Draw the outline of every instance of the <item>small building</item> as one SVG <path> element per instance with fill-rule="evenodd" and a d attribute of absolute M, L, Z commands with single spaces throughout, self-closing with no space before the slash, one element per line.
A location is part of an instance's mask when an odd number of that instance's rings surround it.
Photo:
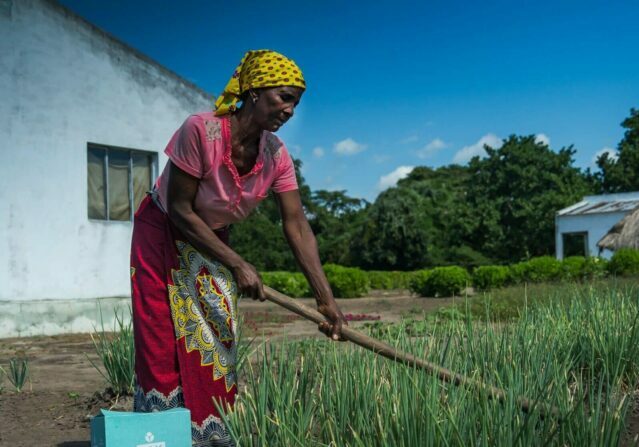
<path fill-rule="evenodd" d="M 618 245 L 619 238 L 615 238 L 615 243 L 611 245 L 611 238 L 613 234 L 620 233 L 622 227 L 626 226 L 626 234 L 631 227 L 630 223 L 626 225 L 629 216 L 636 214 L 635 211 L 639 210 L 639 192 L 624 193 L 587 196 L 581 201 L 557 212 L 555 222 L 556 256 L 558 260 L 573 255 L 588 256 L 601 256 L 609 259 Z"/>
<path fill-rule="evenodd" d="M 106 324 L 111 323 L 114 306 L 127 312 L 130 295 L 129 256 L 133 212 L 167 161 L 163 151 L 171 136 L 188 115 L 212 108 L 213 96 L 83 19 L 53 0 L 0 0 L 0 147 L 2 158 L 0 170 L 0 282 L 0 337 L 88 331 L 104 316 Z"/>

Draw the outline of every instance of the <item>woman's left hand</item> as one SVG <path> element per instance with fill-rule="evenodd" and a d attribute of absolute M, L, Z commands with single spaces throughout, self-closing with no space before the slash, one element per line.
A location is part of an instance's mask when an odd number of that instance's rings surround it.
<path fill-rule="evenodd" d="M 336 341 L 344 341 L 344 339 L 341 335 L 342 326 L 349 325 L 341 311 L 333 299 L 331 302 L 318 305 L 318 311 L 326 317 L 328 321 L 323 322 L 318 325 L 319 330 Z"/>

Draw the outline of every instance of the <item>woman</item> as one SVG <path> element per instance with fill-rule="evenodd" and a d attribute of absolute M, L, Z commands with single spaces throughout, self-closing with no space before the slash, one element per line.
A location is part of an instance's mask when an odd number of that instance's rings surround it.
<path fill-rule="evenodd" d="M 290 119 L 305 90 L 305 80 L 295 62 L 274 51 L 260 50 L 247 52 L 216 104 L 216 111 L 191 115 L 172 138 L 165 151 L 170 160 L 156 183 L 153 193 L 142 202 L 135 216 L 132 244 L 131 267 L 137 386 L 134 405 L 136 411 L 155 411 L 184 406 L 191 411 L 193 445 L 233 445 L 213 402 L 232 405 L 237 391 L 236 374 L 236 336 L 237 298 L 239 294 L 262 300 L 266 299 L 258 271 L 228 246 L 228 225 L 246 218 L 271 189 L 279 202 L 285 236 L 316 297 L 319 311 L 328 318 L 319 329 L 338 340 L 344 317 L 335 302 L 320 263 L 316 241 L 304 214 L 299 196 L 293 163 L 283 143 L 272 133 Z"/>

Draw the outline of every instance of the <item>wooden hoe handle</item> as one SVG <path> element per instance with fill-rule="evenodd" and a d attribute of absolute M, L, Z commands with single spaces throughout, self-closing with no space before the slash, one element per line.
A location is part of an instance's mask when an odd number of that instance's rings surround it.
<path fill-rule="evenodd" d="M 343 326 L 341 333 L 343 338 L 384 357 L 400 363 L 424 370 L 430 374 L 437 376 L 441 381 L 486 392 L 490 398 L 496 399 L 500 402 L 504 402 L 506 398 L 506 392 L 502 389 L 487 385 L 481 382 L 456 373 L 450 370 L 398 350 L 386 343 L 379 341 L 347 326 Z M 325 317 L 317 311 L 265 285 L 264 290 L 268 300 L 277 304 L 317 324 L 326 321 Z M 552 415 L 558 418 L 559 414 L 558 409 L 533 402 L 524 397 L 518 397 L 517 401 L 522 411 L 528 413 L 536 406 L 542 418 L 546 415 Z"/>

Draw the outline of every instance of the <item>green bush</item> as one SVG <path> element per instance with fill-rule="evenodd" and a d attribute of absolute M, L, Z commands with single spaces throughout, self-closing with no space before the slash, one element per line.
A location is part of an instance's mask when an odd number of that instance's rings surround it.
<path fill-rule="evenodd" d="M 368 277 L 371 289 L 382 290 L 388 290 L 394 288 L 393 278 L 391 272 L 381 271 L 367 271 L 366 273 Z"/>
<path fill-rule="evenodd" d="M 431 273 L 431 270 L 421 270 L 413 272 L 411 278 L 409 282 L 409 290 L 412 292 L 421 296 L 427 296 L 426 292 L 427 290 L 427 280 Z"/>
<path fill-rule="evenodd" d="M 472 275 L 472 283 L 475 288 L 479 290 L 488 290 L 502 287 L 507 284 L 510 278 L 510 268 L 503 266 L 480 266 L 475 268 Z"/>
<path fill-rule="evenodd" d="M 628 275 L 634 275 L 639 274 L 639 250 L 630 248 L 622 248 L 614 252 L 614 253 L 608 264 L 608 271 L 612 274 L 621 276 Z"/>
<path fill-rule="evenodd" d="M 394 284 L 396 289 L 408 289 L 411 281 L 415 273 L 414 271 L 409 271 L 405 272 L 401 271 L 394 271 L 396 272 L 391 272 L 393 276 L 394 280 Z"/>
<path fill-rule="evenodd" d="M 431 270 L 427 270 L 416 272 L 413 280 L 411 283 L 411 290 L 421 296 L 430 297 L 440 297 L 457 295 L 467 286 L 470 281 L 470 276 L 466 270 L 460 267 L 453 266 L 447 267 L 438 267 Z"/>
<path fill-rule="evenodd" d="M 514 283 L 525 282 L 538 282 L 553 281 L 561 279 L 562 273 L 562 263 L 555 258 L 550 256 L 543 256 L 524 261 L 510 267 L 510 274 Z"/>
<path fill-rule="evenodd" d="M 413 272 L 393 271 L 367 271 L 366 273 L 369 279 L 370 287 L 377 290 L 404 289 L 408 289 Z"/>
<path fill-rule="evenodd" d="M 521 262 L 519 263 L 513 264 L 509 266 L 509 276 L 511 284 L 518 284 L 522 283 L 527 280 L 525 279 L 527 266 L 527 262 Z"/>
<path fill-rule="evenodd" d="M 332 264 L 325 264 L 324 270 L 332 290 L 335 297 L 342 298 L 351 298 L 363 296 L 368 293 L 369 281 L 367 274 L 363 271 L 357 268 L 350 268 Z"/>
<path fill-rule="evenodd" d="M 607 266 L 608 268 L 608 262 L 605 258 L 595 257 L 586 257 L 583 265 L 581 274 L 583 279 L 600 279 L 605 277 L 608 273 Z"/>
<path fill-rule="evenodd" d="M 293 297 L 307 297 L 312 295 L 307 281 L 303 274 L 298 272 L 266 272 L 260 273 L 264 284 L 286 295 Z"/>
<path fill-rule="evenodd" d="M 603 258 L 593 257 L 572 256 L 566 258 L 561 261 L 562 269 L 562 279 L 571 280 L 577 280 L 598 279 L 603 278 L 606 274 L 607 261 Z"/>
<path fill-rule="evenodd" d="M 561 262 L 562 272 L 562 278 L 569 280 L 582 280 L 582 274 L 586 260 L 586 258 L 582 256 L 572 256 L 564 258 Z"/>
<path fill-rule="evenodd" d="M 460 294 L 468 285 L 470 282 L 470 276 L 466 270 L 457 266 L 451 266 L 447 267 L 438 267 L 433 269 L 427 281 L 428 287 L 432 293 L 429 295 L 438 297 L 447 296 L 452 296 Z"/>

